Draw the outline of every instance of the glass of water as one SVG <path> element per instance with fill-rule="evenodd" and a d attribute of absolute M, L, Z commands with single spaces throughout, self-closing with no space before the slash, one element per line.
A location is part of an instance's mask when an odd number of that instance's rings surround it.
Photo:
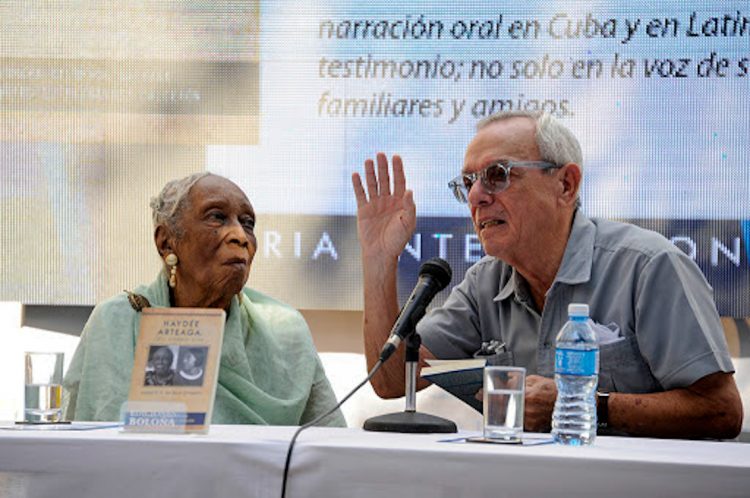
<path fill-rule="evenodd" d="M 484 369 L 483 411 L 484 417 L 484 438 L 499 442 L 520 443 L 523 431 L 524 407 L 525 368 L 505 366 L 489 366 Z"/>
<path fill-rule="evenodd" d="M 61 422 L 62 381 L 63 375 L 63 353 L 48 353 L 26 352 L 25 357 L 25 383 L 24 418 L 25 422 L 50 423 Z"/>

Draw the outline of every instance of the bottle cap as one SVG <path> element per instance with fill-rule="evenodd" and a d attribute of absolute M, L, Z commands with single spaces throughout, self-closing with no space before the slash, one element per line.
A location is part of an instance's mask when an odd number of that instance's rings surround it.
<path fill-rule="evenodd" d="M 571 317 L 589 317 L 589 308 L 588 304 L 580 303 L 570 303 L 568 307 L 568 315 Z"/>

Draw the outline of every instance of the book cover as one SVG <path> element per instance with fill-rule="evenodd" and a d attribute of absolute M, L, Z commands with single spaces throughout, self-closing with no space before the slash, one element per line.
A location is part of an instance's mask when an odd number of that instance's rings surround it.
<path fill-rule="evenodd" d="M 125 430 L 159 430 L 170 431 L 170 426 L 177 426 L 187 432 L 206 432 L 210 424 L 216 388 L 226 313 L 220 309 L 196 308 L 144 308 L 142 312 L 124 424 Z"/>
<path fill-rule="evenodd" d="M 426 360 L 430 366 L 421 369 L 421 377 L 439 386 L 481 413 L 483 412 L 482 401 L 476 398 L 476 394 L 483 386 L 483 371 L 487 360 L 483 358 L 474 358 L 462 360 Z"/>

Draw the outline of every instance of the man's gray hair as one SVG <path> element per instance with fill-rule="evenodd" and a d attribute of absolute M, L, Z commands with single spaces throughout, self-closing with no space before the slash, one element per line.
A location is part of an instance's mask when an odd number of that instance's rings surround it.
<path fill-rule="evenodd" d="M 536 140 L 542 160 L 561 166 L 570 163 L 575 163 L 583 170 L 583 161 L 581 148 L 578 140 L 570 130 L 550 114 L 542 111 L 502 111 L 491 115 L 479 121 L 476 127 L 477 131 L 495 122 L 517 117 L 526 117 L 532 119 L 536 126 Z"/>
<path fill-rule="evenodd" d="M 177 237 L 181 236 L 182 232 L 178 223 L 182 212 L 187 206 L 187 195 L 194 184 L 211 173 L 204 171 L 183 178 L 169 181 L 162 189 L 158 196 L 152 198 L 149 205 L 152 209 L 152 217 L 154 228 L 163 225 L 167 226 Z"/>

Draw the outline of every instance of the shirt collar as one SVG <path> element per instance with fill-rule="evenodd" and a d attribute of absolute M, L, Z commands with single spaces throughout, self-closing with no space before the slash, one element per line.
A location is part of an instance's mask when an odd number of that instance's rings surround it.
<path fill-rule="evenodd" d="M 591 276 L 591 269 L 593 262 L 593 254 L 596 231 L 595 225 L 578 209 L 574 216 L 571 231 L 561 265 L 555 278 L 555 282 L 570 284 L 576 284 L 588 282 Z"/>
<path fill-rule="evenodd" d="M 555 278 L 555 282 L 570 284 L 577 284 L 589 281 L 591 276 L 591 268 L 593 261 L 593 251 L 595 236 L 595 225 L 578 209 L 574 216 L 570 234 L 559 270 Z M 521 300 L 525 294 L 523 287 L 523 277 L 517 273 L 516 269 L 512 268 L 511 276 L 500 289 L 493 301 L 502 301 L 515 294 Z"/>
<path fill-rule="evenodd" d="M 515 294 L 519 294 L 521 292 L 520 289 L 521 282 L 519 281 L 520 277 L 515 268 L 512 268 L 512 272 L 510 277 L 502 287 L 497 295 L 492 301 L 501 301 L 506 299 Z"/>

